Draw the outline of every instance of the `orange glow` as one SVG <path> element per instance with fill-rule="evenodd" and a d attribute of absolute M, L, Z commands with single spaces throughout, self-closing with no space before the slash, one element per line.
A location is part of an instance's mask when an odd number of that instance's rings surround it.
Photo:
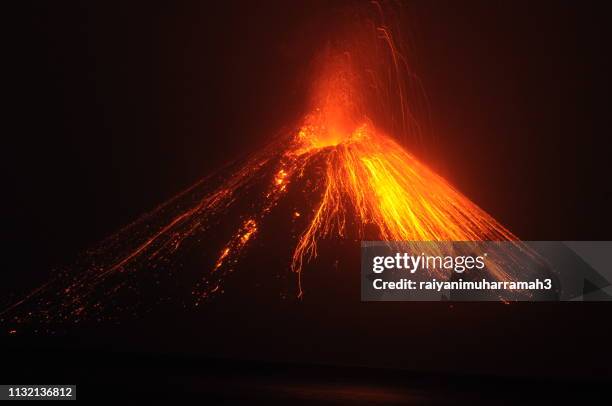
<path fill-rule="evenodd" d="M 219 257 L 214 266 L 213 271 L 215 271 L 221 267 L 224 263 L 226 259 L 230 256 L 232 252 L 237 251 L 243 248 L 257 231 L 257 223 L 252 219 L 248 219 L 250 220 L 245 221 L 238 233 L 231 240 L 222 251 Z"/>
<path fill-rule="evenodd" d="M 105 292 L 113 295 L 124 283 L 112 277 L 118 273 L 165 269 L 182 247 L 196 245 L 183 243 L 189 239 L 204 250 L 211 250 L 214 262 L 207 264 L 192 292 L 196 305 L 203 299 L 223 292 L 222 279 L 228 272 L 232 272 L 250 245 L 270 223 L 268 216 L 283 201 L 287 211 L 275 213 L 276 221 L 284 214 L 289 224 L 286 240 L 293 250 L 285 265 L 298 275 L 297 296 L 302 297 L 302 272 L 306 264 L 317 256 L 318 245 L 325 239 L 375 239 L 387 241 L 447 241 L 518 240 L 514 235 L 419 160 L 405 148 L 407 139 L 418 144 L 425 134 L 417 119 L 428 104 L 419 97 L 420 82 L 408 68 L 405 51 L 393 38 L 393 31 L 388 25 L 368 23 L 351 30 L 337 48 L 329 47 L 323 52 L 314 72 L 307 111 L 292 129 L 231 170 L 222 170 L 213 178 L 206 178 L 104 241 L 91 255 L 81 274 L 72 278 L 54 280 L 36 289 L 5 312 L 27 301 L 47 302 L 43 296 L 58 284 L 64 293 L 60 304 L 44 315 L 49 318 L 85 317 L 88 311 L 96 311 L 101 303 L 88 297 L 99 294 L 102 283 L 109 283 Z M 201 242 L 229 224 L 234 230 L 220 243 L 217 234 L 212 235 L 213 248 Z M 498 280 L 511 278 L 499 267 L 492 265 L 488 271 Z M 289 193 L 300 201 L 283 200 Z M 382 13 L 380 4 L 373 0 L 372 5 Z"/>
<path fill-rule="evenodd" d="M 336 145 L 320 147 L 316 140 L 304 139 L 303 135 L 297 136 L 296 149 L 298 155 L 308 155 L 325 154 L 325 189 L 307 228 L 300 237 L 293 255 L 291 269 L 298 273 L 302 271 L 303 264 L 317 256 L 317 241 L 330 237 L 346 237 L 346 229 L 349 213 L 357 216 L 358 239 L 363 239 L 365 225 L 375 225 L 379 232 L 378 239 L 389 241 L 468 241 L 491 240 L 516 240 L 515 236 L 405 150 L 391 138 L 378 132 L 370 123 L 364 122 Z"/>
<path fill-rule="evenodd" d="M 314 162 L 322 169 L 322 177 L 314 180 L 321 190 L 320 194 L 305 190 L 304 198 L 312 207 L 312 213 L 292 211 L 292 218 L 305 218 L 306 226 L 298 236 L 288 267 L 298 275 L 298 296 L 302 296 L 301 275 L 305 264 L 317 257 L 317 244 L 324 239 L 339 238 L 364 239 L 366 227 L 378 233 L 367 237 L 387 241 L 447 241 L 518 240 L 514 235 L 416 158 L 393 138 L 377 128 L 366 113 L 365 103 L 350 54 L 329 54 L 318 71 L 311 95 L 311 107 L 293 134 L 272 144 L 231 176 L 216 190 L 205 196 L 197 206 L 180 214 L 153 236 L 103 273 L 125 268 L 153 246 L 161 245 L 148 256 L 152 259 L 158 252 L 175 250 L 207 220 L 223 213 L 239 196 L 241 188 L 271 163 L 276 161 L 270 181 L 259 202 L 220 251 L 212 269 L 213 273 L 233 270 L 244 250 L 256 236 L 266 217 Z M 218 283 L 204 283 L 193 291 L 197 301 L 219 290 Z M 384 40 L 391 49 L 394 63 L 399 64 L 397 52 L 387 30 L 381 30 Z M 506 279 L 510 277 L 498 267 L 492 265 L 489 270 L 496 279 Z M 349 235 L 348 223 L 355 234 Z M 402 104 L 406 95 L 400 93 Z"/>
<path fill-rule="evenodd" d="M 369 225 L 378 230 L 377 239 L 387 241 L 455 241 L 516 240 L 515 236 L 402 147 L 398 142 L 378 129 L 358 106 L 359 94 L 352 87 L 352 66 L 348 63 L 340 63 L 338 58 L 332 58 L 329 66 L 324 68 L 314 91 L 313 106 L 289 141 L 283 144 L 279 166 L 265 196 L 268 202 L 256 217 L 263 218 L 287 190 L 288 186 L 303 173 L 313 161 L 323 162 L 323 178 L 318 180 L 323 189 L 320 200 L 313 205 L 313 212 L 304 214 L 308 221 L 306 228 L 298 237 L 289 267 L 300 276 L 305 264 L 317 256 L 317 243 L 326 238 L 343 238 L 364 239 L 364 229 Z M 254 220 L 249 220 L 237 231 L 219 257 L 215 270 L 232 254 L 237 256 L 256 230 Z M 496 278 L 503 279 L 509 276 L 493 265 L 490 270 Z M 356 225 L 356 235 L 347 236 L 348 223 Z M 298 296 L 302 295 L 301 278 L 299 278 Z M 293 212 L 294 219 L 302 215 L 297 212 Z M 312 200 L 314 195 L 306 195 L 305 199 Z"/>

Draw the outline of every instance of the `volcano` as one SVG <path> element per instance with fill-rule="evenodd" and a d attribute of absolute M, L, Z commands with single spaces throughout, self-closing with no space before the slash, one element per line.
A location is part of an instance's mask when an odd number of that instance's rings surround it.
<path fill-rule="evenodd" d="M 389 100 L 379 95 L 392 92 L 397 120 L 403 132 L 416 137 L 407 92 L 400 82 L 403 58 L 387 27 L 375 27 L 375 45 L 387 51 L 387 69 L 376 68 L 381 62 L 365 43 L 327 47 L 315 61 L 307 111 L 292 129 L 276 136 L 263 148 L 244 160 L 227 165 L 120 231 L 83 256 L 75 265 L 59 272 L 55 278 L 7 309 L 2 315 L 20 323 L 33 318 L 51 322 L 90 319 L 101 320 L 154 302 L 180 300 L 197 306 L 225 292 L 225 282 L 229 277 L 266 259 L 267 279 L 283 281 L 280 296 L 302 298 L 308 294 L 303 276 L 322 250 L 346 242 L 355 243 L 361 240 L 406 241 L 516 241 L 515 236 L 412 154 L 397 135 L 388 133 L 378 120 Z M 514 278 L 500 267 L 492 267 L 490 273 L 494 279 L 505 280 Z M 346 250 L 338 248 L 335 259 L 325 262 L 337 264 L 346 255 Z"/>

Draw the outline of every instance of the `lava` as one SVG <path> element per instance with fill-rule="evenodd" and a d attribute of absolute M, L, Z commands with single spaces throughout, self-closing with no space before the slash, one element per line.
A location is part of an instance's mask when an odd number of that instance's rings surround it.
<path fill-rule="evenodd" d="M 360 93 L 353 87 L 355 74 L 349 56 L 333 55 L 330 62 L 322 69 L 313 92 L 312 110 L 305 115 L 300 126 L 284 145 L 279 166 L 264 198 L 269 201 L 255 217 L 262 220 L 291 184 L 301 176 L 313 161 L 323 161 L 323 192 L 308 220 L 308 224 L 298 239 L 291 260 L 290 268 L 300 276 L 306 263 L 317 257 L 317 242 L 327 238 L 347 238 L 347 221 L 357 224 L 355 239 L 364 239 L 366 225 L 378 229 L 378 239 L 386 241 L 447 241 L 518 240 L 514 235 L 402 147 L 398 142 L 378 129 L 362 111 L 359 101 Z M 215 270 L 238 256 L 256 231 L 255 220 L 249 219 L 236 233 L 221 252 L 215 266 Z M 496 279 L 506 279 L 511 277 L 497 266 L 490 269 Z M 301 277 L 297 296 L 302 297 Z"/>
<path fill-rule="evenodd" d="M 292 270 L 300 273 L 305 262 L 317 255 L 317 240 L 332 236 L 345 237 L 345 227 L 348 213 L 355 213 L 358 218 L 358 238 L 363 238 L 365 225 L 372 224 L 379 230 L 379 240 L 392 241 L 454 241 L 515 240 L 516 237 L 468 199 L 405 150 L 391 138 L 377 132 L 371 124 L 364 123 L 353 131 L 345 141 L 326 150 L 325 190 L 307 229 L 301 236 L 293 255 Z M 321 154 L 321 148 L 311 146 L 305 154 Z"/>
<path fill-rule="evenodd" d="M 514 235 L 409 152 L 399 141 L 404 135 L 389 135 L 376 122 L 384 108 L 371 108 L 374 102 L 383 107 L 394 99 L 401 114 L 389 115 L 400 118 L 402 129 L 415 139 L 419 137 L 408 104 L 408 95 L 404 86 L 386 86 L 389 71 L 400 77 L 405 58 L 399 51 L 387 26 L 376 26 L 374 40 L 388 52 L 391 69 L 375 69 L 380 57 L 368 68 L 363 66 L 364 51 L 326 49 L 315 70 L 308 111 L 290 133 L 272 142 L 236 169 L 224 173 L 218 185 L 210 187 L 207 178 L 111 237 L 90 253 L 82 271 L 76 275 L 58 277 L 4 311 L 4 315 L 27 301 L 35 304 L 42 318 L 67 320 L 84 317 L 103 306 L 98 297 L 101 290 L 112 296 L 125 282 L 121 275 L 142 271 L 154 272 L 172 261 L 182 247 L 215 228 L 219 221 L 240 201 L 250 200 L 249 208 L 239 216 L 234 232 L 223 245 L 210 269 L 203 270 L 199 281 L 191 291 L 196 304 L 223 291 L 220 287 L 223 277 L 236 269 L 244 252 L 266 225 L 266 219 L 290 192 L 301 194 L 312 210 L 291 210 L 291 217 L 306 221 L 306 225 L 291 243 L 295 245 L 286 267 L 298 275 L 297 297 L 303 297 L 301 277 L 306 264 L 316 258 L 321 241 L 331 238 L 360 240 L 366 236 L 366 229 L 376 230 L 376 239 L 387 241 L 516 241 Z M 323 190 L 318 194 L 291 188 L 309 174 L 308 168 L 314 165 L 322 168 L 320 177 L 311 181 Z M 489 273 L 498 281 L 513 278 L 499 267 L 492 266 Z M 52 291 L 64 292 L 59 298 L 44 296 Z M 396 95 L 390 98 L 373 97 L 384 93 Z"/>

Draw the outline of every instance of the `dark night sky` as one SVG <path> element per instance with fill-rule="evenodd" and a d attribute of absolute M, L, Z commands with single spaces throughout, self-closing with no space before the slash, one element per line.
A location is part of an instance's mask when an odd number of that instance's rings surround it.
<path fill-rule="evenodd" d="M 10 144 L 3 149 L 5 170 L 3 244 L 11 266 L 5 271 L 10 284 L 20 289 L 45 279 L 52 266 L 69 262 L 76 254 L 196 181 L 219 165 L 266 144 L 266 139 L 301 112 L 305 86 L 305 67 L 324 36 L 328 10 L 339 2 L 229 2 L 183 2 L 97 3 L 65 2 L 23 2 L 13 14 L 2 62 L 9 67 L 7 97 L 11 106 L 3 137 Z M 414 68 L 423 81 L 431 107 L 431 125 L 437 140 L 422 158 L 520 238 L 538 240 L 611 240 L 609 130 L 609 70 L 604 62 L 609 42 L 604 10 L 594 3 L 550 1 L 413 1 L 405 7 L 415 54 Z M 521 319 L 518 312 L 512 316 L 517 330 Z M 580 318 L 581 310 L 573 310 L 574 321 Z"/>

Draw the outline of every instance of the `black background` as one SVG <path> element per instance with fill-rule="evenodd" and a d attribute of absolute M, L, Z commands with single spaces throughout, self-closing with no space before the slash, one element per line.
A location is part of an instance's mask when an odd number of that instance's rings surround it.
<path fill-rule="evenodd" d="M 2 294 L 19 293 L 46 279 L 53 267 L 70 261 L 75 255 L 204 176 L 219 165 L 265 145 L 268 138 L 298 115 L 303 107 L 306 65 L 324 39 L 330 12 L 347 2 L 302 2 L 129 2 L 25 2 L 5 15 L 10 19 L 3 54 L 5 94 L 9 107 L 4 126 L 3 244 L 5 261 Z M 603 7 L 591 2 L 412 1 L 404 7 L 415 68 L 423 82 L 431 107 L 431 145 L 421 158 L 522 239 L 533 240 L 610 240 L 609 100 L 608 37 Z M 458 334 L 468 343 L 493 328 L 491 318 L 501 317 L 518 336 L 517 353 L 553 347 L 559 357 L 570 354 L 570 367 L 585 368 L 579 374 L 594 377 L 607 371 L 596 358 L 609 342 L 600 327 L 611 309 L 603 304 L 518 305 L 510 311 L 483 305 L 460 308 L 458 316 L 444 315 L 446 326 L 418 332 L 418 341 L 442 369 L 450 369 L 437 348 L 446 334 Z M 416 306 L 419 312 L 431 310 L 425 306 Z M 336 362 L 330 349 L 329 364 Z"/>

